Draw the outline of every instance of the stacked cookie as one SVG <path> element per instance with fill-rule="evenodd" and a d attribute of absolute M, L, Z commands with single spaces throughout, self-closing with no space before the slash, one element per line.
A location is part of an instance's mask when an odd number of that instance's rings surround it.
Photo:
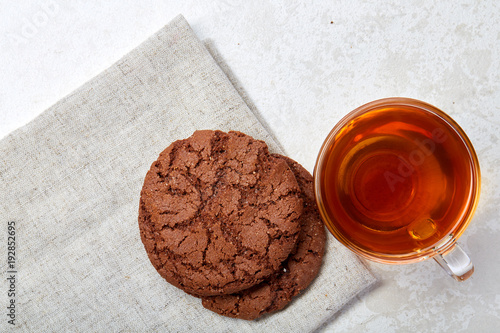
<path fill-rule="evenodd" d="M 189 138 L 172 143 L 152 165 L 146 176 L 141 194 L 139 213 L 139 225 L 142 241 L 153 265 L 162 277 L 170 283 L 192 295 L 201 297 L 203 306 L 222 315 L 245 319 L 253 319 L 285 307 L 295 295 L 307 287 L 317 274 L 321 265 L 325 242 L 325 231 L 315 204 L 311 175 L 297 163 L 286 157 L 269 153 L 265 143 L 241 132 L 197 131 Z"/>

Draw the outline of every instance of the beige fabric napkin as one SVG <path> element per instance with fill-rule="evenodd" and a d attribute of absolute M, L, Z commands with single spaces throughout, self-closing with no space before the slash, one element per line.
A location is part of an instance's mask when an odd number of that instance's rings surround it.
<path fill-rule="evenodd" d="M 15 300 L 15 328 L 24 331 L 57 331 L 108 332 L 113 331 L 236 332 L 304 332 L 316 329 L 354 296 L 375 281 L 362 263 L 330 237 L 323 267 L 318 277 L 307 291 L 283 311 L 255 322 L 250 322 L 222 317 L 204 309 L 199 299 L 190 296 L 165 282 L 150 264 L 140 239 L 137 221 L 139 195 L 145 173 L 158 154 L 174 140 L 187 137 L 196 129 L 238 130 L 266 141 L 273 152 L 280 152 L 279 146 L 257 119 L 205 47 L 195 36 L 183 17 L 179 16 L 166 26 L 111 67 L 44 112 L 32 122 L 0 141 L 0 181 L 3 199 L 0 203 L 0 214 L 6 235 L 8 222 L 15 222 L 16 257 L 14 267 L 7 266 L 7 235 L 1 247 L 1 270 L 6 276 L 10 270 L 15 271 L 15 298 L 7 295 L 8 284 L 1 283 L 1 305 L 4 312 L 11 299 Z M 4 313 L 0 328 L 12 327 Z"/>

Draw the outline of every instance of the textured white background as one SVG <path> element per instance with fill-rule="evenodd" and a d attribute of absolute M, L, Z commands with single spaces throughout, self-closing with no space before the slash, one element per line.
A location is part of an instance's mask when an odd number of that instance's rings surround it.
<path fill-rule="evenodd" d="M 223 1 L 108 1 L 105 5 L 95 1 L 40 0 L 2 4 L 0 18 L 0 138 L 22 125 L 113 63 L 180 13 L 185 16 L 200 39 L 210 38 L 243 86 L 265 121 L 290 156 L 312 171 L 319 147 L 330 129 L 344 114 L 366 102 L 383 97 L 402 96 L 424 100 L 446 111 L 464 128 L 477 150 L 482 169 L 482 189 L 480 203 L 473 221 L 459 242 L 473 259 L 477 270 L 471 279 L 461 284 L 450 278 L 432 261 L 403 266 L 369 265 L 381 281 L 377 288 L 361 296 L 340 312 L 324 330 L 328 332 L 366 332 L 445 331 L 496 332 L 500 326 L 500 267 L 498 256 L 500 249 L 500 227 L 497 222 L 499 198 L 500 130 L 500 3 L 496 1 L 342 1 Z"/>

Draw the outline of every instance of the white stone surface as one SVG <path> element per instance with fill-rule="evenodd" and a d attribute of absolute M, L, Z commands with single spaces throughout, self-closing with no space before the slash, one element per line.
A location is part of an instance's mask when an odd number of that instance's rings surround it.
<path fill-rule="evenodd" d="M 500 251 L 500 225 L 497 221 L 500 195 L 500 148 L 500 2 L 495 0 L 479 1 L 327 1 L 205 1 L 201 0 L 181 1 L 81 1 L 43 0 L 3 3 L 0 16 L 0 138 L 31 120 L 41 112 L 110 65 L 181 12 L 201 39 L 210 38 L 243 86 L 266 122 L 289 155 L 311 170 L 322 141 L 334 124 L 347 112 L 369 101 L 384 97 L 403 96 L 424 100 L 449 113 L 465 130 L 476 148 L 482 168 L 482 188 L 480 202 L 473 222 L 459 241 L 474 260 L 476 271 L 470 280 L 460 284 L 449 278 L 433 261 L 401 266 L 390 266 L 368 263 L 380 282 L 378 287 L 360 296 L 340 312 L 321 331 L 330 332 L 498 332 L 500 325 L 500 264 L 497 256 Z"/>

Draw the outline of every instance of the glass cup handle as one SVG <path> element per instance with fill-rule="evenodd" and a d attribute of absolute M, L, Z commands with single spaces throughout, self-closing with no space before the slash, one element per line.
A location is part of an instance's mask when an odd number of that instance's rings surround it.
<path fill-rule="evenodd" d="M 456 280 L 461 282 L 466 280 L 472 275 L 474 271 L 474 267 L 471 260 L 465 252 L 455 243 L 451 249 L 444 253 L 439 253 L 433 257 L 436 262 L 451 276 Z"/>

